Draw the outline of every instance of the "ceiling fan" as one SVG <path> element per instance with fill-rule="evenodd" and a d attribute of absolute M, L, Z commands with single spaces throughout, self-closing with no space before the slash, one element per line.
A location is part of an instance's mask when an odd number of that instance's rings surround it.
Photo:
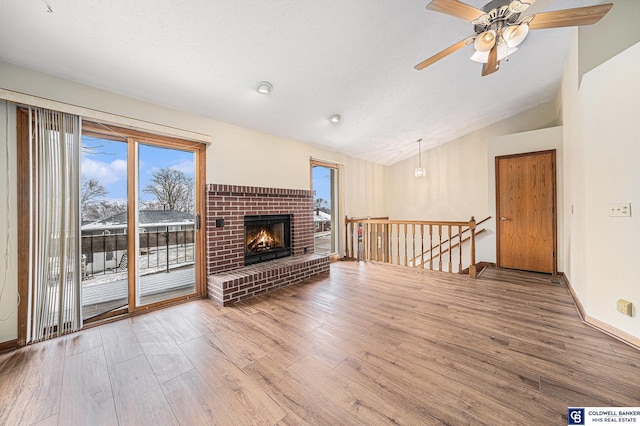
<path fill-rule="evenodd" d="M 516 51 L 518 46 L 526 37 L 529 30 L 586 25 L 590 25 L 599 21 L 612 7 L 612 3 L 540 13 L 521 17 L 522 13 L 537 0 L 494 0 L 490 2 L 481 10 L 457 0 L 433 0 L 427 5 L 427 9 L 447 14 L 464 20 L 473 24 L 476 34 L 458 42 L 416 65 L 415 70 L 421 70 L 460 49 L 473 43 L 476 51 L 470 59 L 483 63 L 482 76 L 486 76 L 498 70 L 500 66 L 500 61 Z"/>

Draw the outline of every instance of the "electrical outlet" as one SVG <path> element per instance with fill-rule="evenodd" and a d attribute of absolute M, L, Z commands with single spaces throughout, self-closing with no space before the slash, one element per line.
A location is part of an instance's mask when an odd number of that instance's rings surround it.
<path fill-rule="evenodd" d="M 621 313 L 630 317 L 632 316 L 632 302 L 623 299 L 619 299 L 617 302 L 617 311 Z"/>
<path fill-rule="evenodd" d="M 631 207 L 630 203 L 609 203 L 609 217 L 631 217 Z"/>

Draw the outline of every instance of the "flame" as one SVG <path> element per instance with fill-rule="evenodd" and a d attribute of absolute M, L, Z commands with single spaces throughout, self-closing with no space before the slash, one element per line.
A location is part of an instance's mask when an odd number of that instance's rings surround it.
<path fill-rule="evenodd" d="M 257 252 L 267 251 L 279 247 L 276 241 L 270 233 L 266 229 L 262 229 L 254 236 L 249 238 L 247 243 L 247 247 L 250 251 Z"/>

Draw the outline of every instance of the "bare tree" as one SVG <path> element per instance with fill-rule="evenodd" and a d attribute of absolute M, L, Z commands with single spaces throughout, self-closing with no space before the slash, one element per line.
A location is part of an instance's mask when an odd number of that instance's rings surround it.
<path fill-rule="evenodd" d="M 81 179 L 80 200 L 83 219 L 85 218 L 85 214 L 91 206 L 101 202 L 101 198 L 107 195 L 108 193 L 105 187 L 97 180 L 92 178 L 88 179 L 83 175 Z"/>
<path fill-rule="evenodd" d="M 128 205 L 126 201 L 107 200 L 95 202 L 82 209 L 82 219 L 90 221 L 98 221 L 115 215 L 119 213 L 127 211 L 127 207 Z"/>
<path fill-rule="evenodd" d="M 190 213 L 194 212 L 194 200 L 193 179 L 187 176 L 181 171 L 168 168 L 162 168 L 154 173 L 150 183 L 144 188 L 144 192 L 154 195 L 159 203 L 171 210 L 175 210 Z"/>
<path fill-rule="evenodd" d="M 326 213 L 330 213 L 329 205 L 328 201 L 322 198 L 315 198 L 314 201 L 314 210 L 317 210 L 322 211 Z"/>

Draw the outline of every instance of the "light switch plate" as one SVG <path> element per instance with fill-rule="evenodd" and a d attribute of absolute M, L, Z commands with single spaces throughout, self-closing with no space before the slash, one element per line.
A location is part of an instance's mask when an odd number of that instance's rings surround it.
<path fill-rule="evenodd" d="M 631 203 L 609 203 L 609 217 L 631 217 Z"/>

